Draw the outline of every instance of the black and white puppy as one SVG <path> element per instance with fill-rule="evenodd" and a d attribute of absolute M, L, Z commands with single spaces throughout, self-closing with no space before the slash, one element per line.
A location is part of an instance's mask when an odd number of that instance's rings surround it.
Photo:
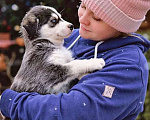
<path fill-rule="evenodd" d="M 31 92 L 37 92 L 41 94 L 53 94 L 51 93 L 57 94 L 61 92 L 68 92 L 70 82 L 81 75 L 87 73 L 92 72 L 95 70 L 100 70 L 105 64 L 104 60 L 102 59 L 77 60 L 74 60 L 70 51 L 63 47 L 64 38 L 68 37 L 71 33 L 73 29 L 73 25 L 70 23 L 62 19 L 61 16 L 54 8 L 46 6 L 35 6 L 26 14 L 22 21 L 21 26 L 21 31 L 24 39 L 26 50 L 22 62 L 21 66 L 16 76 L 15 76 L 13 84 L 11 85 L 11 89 L 20 92 L 26 91 Z"/>

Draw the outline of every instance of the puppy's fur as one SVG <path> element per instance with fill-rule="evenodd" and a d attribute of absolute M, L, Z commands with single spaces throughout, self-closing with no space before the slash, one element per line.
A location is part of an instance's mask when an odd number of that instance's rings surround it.
<path fill-rule="evenodd" d="M 21 24 L 21 30 L 24 40 L 26 49 L 21 66 L 17 74 L 11 87 L 14 90 L 20 92 L 24 91 L 33 92 L 37 92 L 41 94 L 52 94 L 52 93 L 56 94 L 62 92 L 68 92 L 70 82 L 81 75 L 85 73 L 94 72 L 92 71 L 101 69 L 105 64 L 103 59 L 76 60 L 73 59 L 70 51 L 63 47 L 63 40 L 70 35 L 73 29 L 73 25 L 70 23 L 62 19 L 61 16 L 54 8 L 45 6 L 34 6 L 25 16 Z"/>

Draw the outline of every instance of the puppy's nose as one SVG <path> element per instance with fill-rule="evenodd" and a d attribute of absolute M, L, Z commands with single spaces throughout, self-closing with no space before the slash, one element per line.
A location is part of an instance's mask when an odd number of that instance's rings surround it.
<path fill-rule="evenodd" d="M 74 25 L 73 24 L 69 24 L 68 27 L 69 28 L 70 28 L 71 32 L 74 28 Z"/>

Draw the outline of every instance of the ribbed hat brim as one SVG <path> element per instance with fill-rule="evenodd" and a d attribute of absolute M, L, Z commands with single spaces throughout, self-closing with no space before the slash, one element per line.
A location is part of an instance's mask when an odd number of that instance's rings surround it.
<path fill-rule="evenodd" d="M 138 30 L 141 24 L 145 19 L 145 15 L 142 19 L 138 20 L 134 19 L 127 15 L 111 2 L 111 0 L 83 0 L 84 3 L 88 9 L 89 9 L 97 16 L 109 25 L 117 30 L 121 32 L 128 33 L 134 32 Z"/>

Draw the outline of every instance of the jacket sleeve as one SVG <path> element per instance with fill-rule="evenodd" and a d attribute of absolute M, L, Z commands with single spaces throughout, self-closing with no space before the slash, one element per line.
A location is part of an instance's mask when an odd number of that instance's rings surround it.
<path fill-rule="evenodd" d="M 106 65 L 102 70 L 89 74 L 85 76 L 67 93 L 61 93 L 57 95 L 40 95 L 36 93 L 30 93 L 26 92 L 18 93 L 9 89 L 3 92 L 1 102 L 0 104 L 2 112 L 5 116 L 9 117 L 13 120 L 49 120 L 49 119 L 53 120 L 57 119 L 58 120 L 118 120 L 125 119 L 125 116 L 129 116 L 126 119 L 134 120 L 139 112 L 141 112 L 144 100 L 146 86 L 144 86 L 142 74 L 143 74 L 141 70 L 134 62 L 125 60 L 115 60 L 117 61 L 112 61 L 106 64 Z M 109 88 L 113 88 L 115 91 L 109 91 Z M 112 97 L 108 96 L 112 94 Z M 109 86 L 108 89 L 106 86 Z"/>

